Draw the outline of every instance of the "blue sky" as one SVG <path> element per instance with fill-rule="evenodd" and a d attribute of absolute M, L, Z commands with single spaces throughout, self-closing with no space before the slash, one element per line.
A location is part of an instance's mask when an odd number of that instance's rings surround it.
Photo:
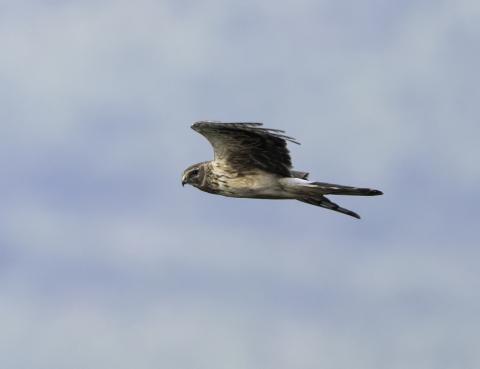
<path fill-rule="evenodd" d="M 0 97 L 3 103 L 0 112 L 0 203 L 0 365 L 6 368 L 31 369 L 150 368 L 267 369 L 354 368 L 471 369 L 480 367 L 478 239 L 480 166 L 479 124 L 480 6 L 474 0 L 444 1 L 248 1 L 32 1 L 0 2 Z M 380 188 L 386 195 L 378 198 L 337 198 L 339 203 L 362 214 L 361 221 L 297 202 L 228 199 L 180 186 L 181 173 L 186 166 L 212 157 L 208 142 L 188 128 L 198 119 L 263 121 L 268 127 L 284 129 L 303 144 L 290 147 L 295 167 L 322 181 Z"/>

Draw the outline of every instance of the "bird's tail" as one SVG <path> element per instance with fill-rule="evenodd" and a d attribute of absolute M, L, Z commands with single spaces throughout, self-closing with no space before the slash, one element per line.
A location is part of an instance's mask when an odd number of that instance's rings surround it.
<path fill-rule="evenodd" d="M 322 194 L 341 195 L 366 196 L 375 196 L 384 194 L 380 191 L 375 189 L 368 188 L 364 188 L 348 186 L 319 182 L 311 182 L 310 185 L 314 186 L 317 190 L 322 192 Z"/>
<path fill-rule="evenodd" d="M 375 189 L 354 187 L 320 182 L 312 182 L 297 178 L 283 178 L 281 182 L 285 190 L 289 192 L 294 199 L 313 205 L 322 207 L 348 215 L 357 218 L 361 217 L 353 211 L 341 207 L 324 196 L 325 195 L 342 195 L 365 196 L 374 196 L 384 194 L 380 191 Z"/>

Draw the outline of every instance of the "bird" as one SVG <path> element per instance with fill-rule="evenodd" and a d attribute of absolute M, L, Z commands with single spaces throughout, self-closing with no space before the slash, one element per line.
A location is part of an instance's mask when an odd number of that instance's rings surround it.
<path fill-rule="evenodd" d="M 331 201 L 325 195 L 376 196 L 384 193 L 375 189 L 347 186 L 322 182 L 310 181 L 308 172 L 293 170 L 291 157 L 286 142 L 301 144 L 295 139 L 286 135 L 284 130 L 264 128 L 263 123 L 255 122 L 241 122 L 197 121 L 190 127 L 205 137 L 213 147 L 215 159 L 194 164 L 185 169 L 182 175 L 182 186 L 188 184 L 208 193 L 230 197 L 264 199 L 292 199 L 345 214 L 360 219 L 358 214 Z"/>

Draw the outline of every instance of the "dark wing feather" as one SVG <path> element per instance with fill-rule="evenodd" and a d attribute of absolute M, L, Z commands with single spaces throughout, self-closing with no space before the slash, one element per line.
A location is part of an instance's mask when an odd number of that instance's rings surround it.
<path fill-rule="evenodd" d="M 254 169 L 260 169 L 287 177 L 291 177 L 290 170 L 292 166 L 290 155 L 287 146 L 287 141 L 293 142 L 299 144 L 293 138 L 283 135 L 284 131 L 274 129 L 262 128 L 262 123 L 237 122 L 233 123 L 226 123 L 207 121 L 201 121 L 192 125 L 192 129 L 198 132 L 207 138 L 214 148 L 215 156 L 215 160 L 224 162 L 238 172 L 245 172 Z"/>

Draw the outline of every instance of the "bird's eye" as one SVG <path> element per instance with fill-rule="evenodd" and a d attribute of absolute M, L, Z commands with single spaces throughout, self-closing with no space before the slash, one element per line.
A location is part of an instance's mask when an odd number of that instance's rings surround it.
<path fill-rule="evenodd" d="M 196 170 L 192 170 L 190 173 L 191 176 L 197 176 L 199 174 L 199 170 L 195 169 Z"/>

